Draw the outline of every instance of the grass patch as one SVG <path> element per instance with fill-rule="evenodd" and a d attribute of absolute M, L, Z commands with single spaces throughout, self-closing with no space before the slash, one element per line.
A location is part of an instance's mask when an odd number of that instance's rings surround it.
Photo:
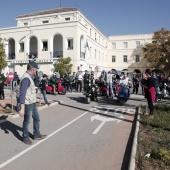
<path fill-rule="evenodd" d="M 155 110 L 154 119 L 150 119 L 149 117 L 145 115 L 141 115 L 140 120 L 140 125 L 138 139 L 138 149 L 136 159 L 136 169 L 149 170 L 161 170 L 170 169 L 170 106 L 161 104 L 155 106 Z M 141 112 L 146 110 L 144 105 L 142 109 L 141 107 Z"/>

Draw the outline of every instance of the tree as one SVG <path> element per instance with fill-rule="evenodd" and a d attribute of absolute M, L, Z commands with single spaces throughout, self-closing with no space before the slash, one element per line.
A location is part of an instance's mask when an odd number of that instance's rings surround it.
<path fill-rule="evenodd" d="M 2 42 L 2 40 L 0 37 L 0 73 L 7 65 L 6 56 L 5 52 L 4 45 Z"/>
<path fill-rule="evenodd" d="M 72 68 L 73 65 L 71 63 L 70 65 L 71 59 L 70 57 L 65 58 L 61 57 L 56 61 L 58 62 L 54 64 L 54 72 L 59 72 L 61 77 L 62 76 L 67 72 L 67 73 L 70 72 L 71 72 Z"/>
<path fill-rule="evenodd" d="M 170 73 L 170 31 L 165 29 L 166 28 L 163 28 L 159 31 L 154 32 L 153 38 L 152 39 L 152 43 L 144 44 L 146 45 L 142 48 L 144 53 L 144 58 L 149 62 L 150 66 L 156 69 L 159 69 L 165 72 L 166 73 Z"/>

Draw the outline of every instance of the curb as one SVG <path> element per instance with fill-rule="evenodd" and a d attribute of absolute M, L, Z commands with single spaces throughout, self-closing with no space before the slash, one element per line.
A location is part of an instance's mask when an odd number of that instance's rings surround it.
<path fill-rule="evenodd" d="M 139 127 L 139 123 L 140 115 L 139 115 L 141 107 L 139 105 L 136 110 L 137 110 L 137 111 L 136 115 L 137 113 L 136 123 L 134 137 L 132 147 L 130 159 L 128 170 L 135 170 L 135 163 L 136 161 L 135 160 L 137 148 L 138 137 Z"/>
<path fill-rule="evenodd" d="M 57 105 L 62 103 L 62 101 L 55 101 L 55 102 L 50 104 L 50 106 L 45 105 L 39 108 L 38 109 L 38 110 L 42 110 L 50 107 L 53 106 Z M 8 115 L 7 118 L 7 119 L 10 118 L 14 119 L 20 117 L 19 114 L 14 114 L 16 115 L 10 114 L 12 115 Z M 4 120 L 0 120 L 0 123 L 4 123 L 2 122 L 8 121 L 6 119 Z"/>

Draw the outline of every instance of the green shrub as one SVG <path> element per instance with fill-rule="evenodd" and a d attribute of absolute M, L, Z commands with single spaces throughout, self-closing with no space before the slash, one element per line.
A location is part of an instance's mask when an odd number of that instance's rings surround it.
<path fill-rule="evenodd" d="M 163 149 L 155 149 L 157 150 L 152 150 L 151 157 L 158 160 L 163 161 L 166 165 L 170 165 L 170 151 L 167 151 Z"/>
<path fill-rule="evenodd" d="M 159 104 L 161 105 L 156 105 L 155 108 L 154 119 L 149 119 L 147 115 L 141 115 L 140 123 L 144 125 L 144 126 L 148 125 L 153 127 L 162 128 L 168 130 L 170 130 L 170 106 L 166 105 L 163 105 Z M 146 106 L 143 106 L 142 109 L 144 110 Z"/>

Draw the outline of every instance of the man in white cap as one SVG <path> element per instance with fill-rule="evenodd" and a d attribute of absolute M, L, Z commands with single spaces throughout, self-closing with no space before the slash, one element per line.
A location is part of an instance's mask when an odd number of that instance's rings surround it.
<path fill-rule="evenodd" d="M 34 140 L 41 140 L 45 138 L 47 136 L 41 134 L 39 128 L 40 127 L 39 122 L 40 121 L 39 114 L 36 104 L 36 87 L 34 83 L 34 76 L 35 76 L 38 69 L 38 66 L 36 62 L 33 61 L 29 63 L 27 67 L 27 70 L 22 77 L 20 83 L 20 93 L 19 100 L 21 108 L 19 112 L 20 117 L 24 117 L 23 126 L 23 142 L 26 144 L 31 145 L 32 143 L 32 142 L 29 137 L 28 127 L 30 120 L 31 117 L 33 117 L 34 136 Z"/>

